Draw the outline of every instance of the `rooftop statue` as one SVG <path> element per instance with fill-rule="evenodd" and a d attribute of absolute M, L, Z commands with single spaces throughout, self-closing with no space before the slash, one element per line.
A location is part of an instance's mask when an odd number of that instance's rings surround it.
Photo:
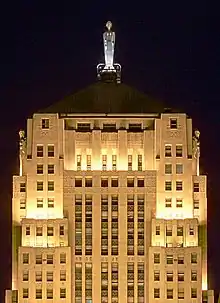
<path fill-rule="evenodd" d="M 111 21 L 109 21 L 106 23 L 107 31 L 103 33 L 104 50 L 105 58 L 105 69 L 114 69 L 113 65 L 114 63 L 114 56 L 115 38 L 115 32 L 111 31 L 112 25 Z"/>

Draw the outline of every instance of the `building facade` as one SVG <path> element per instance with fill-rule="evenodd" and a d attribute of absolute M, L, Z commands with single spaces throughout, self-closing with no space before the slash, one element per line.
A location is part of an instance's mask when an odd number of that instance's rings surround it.
<path fill-rule="evenodd" d="M 27 122 L 27 135 L 20 131 L 20 174 L 13 177 L 12 290 L 6 291 L 6 303 L 17 302 L 21 303 L 44 302 L 86 303 L 91 302 L 111 303 L 192 302 L 213 302 L 213 292 L 207 287 L 207 178 L 199 173 L 200 140 L 198 131 L 193 132 L 192 121 L 185 113 L 164 110 L 157 102 L 121 83 L 120 78 L 121 66 L 113 62 L 115 35 L 111 30 L 111 23 L 108 23 L 104 37 L 105 64 L 97 66 L 99 82 L 34 115 Z"/>

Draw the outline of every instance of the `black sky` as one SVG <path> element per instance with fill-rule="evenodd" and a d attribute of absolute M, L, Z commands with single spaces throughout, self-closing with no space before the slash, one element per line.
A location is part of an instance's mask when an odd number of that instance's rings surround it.
<path fill-rule="evenodd" d="M 201 152 L 203 172 L 208 174 L 209 192 L 208 209 L 209 221 L 209 267 L 211 287 L 220 290 L 220 264 L 219 260 L 220 250 L 218 231 L 220 212 L 218 193 L 219 178 L 218 174 L 220 149 L 219 138 L 220 125 L 219 121 L 220 81 L 219 42 L 220 30 L 219 11 L 211 1 L 130 1 L 70 1 L 19 1 L 8 1 L 0 6 L 0 108 L 1 112 L 0 125 L 0 153 L 2 161 L 0 179 L 0 229 L 2 233 L 0 256 L 0 302 L 3 302 L 3 289 L 10 286 L 10 274 L 11 228 L 10 224 L 12 175 L 18 172 L 17 150 L 18 130 L 25 127 L 27 117 L 40 108 L 47 106 L 68 94 L 96 81 L 96 64 L 103 61 L 102 34 L 106 20 L 112 20 L 116 36 L 116 59 L 122 66 L 122 81 L 133 86 L 151 95 L 167 101 L 168 105 L 182 108 L 193 117 L 194 126 L 201 130 Z"/>

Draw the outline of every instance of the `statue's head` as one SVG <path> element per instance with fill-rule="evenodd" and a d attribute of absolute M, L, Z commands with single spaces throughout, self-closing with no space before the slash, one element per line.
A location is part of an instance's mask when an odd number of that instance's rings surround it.
<path fill-rule="evenodd" d="M 106 24 L 106 26 L 109 32 L 110 31 L 111 31 L 112 26 L 112 22 L 110 21 L 109 20 Z"/>
<path fill-rule="evenodd" d="M 199 130 L 195 130 L 195 136 L 198 140 L 200 136 L 200 131 Z"/>
<path fill-rule="evenodd" d="M 19 135 L 20 139 L 24 138 L 25 134 L 24 130 L 20 130 L 19 133 Z"/>

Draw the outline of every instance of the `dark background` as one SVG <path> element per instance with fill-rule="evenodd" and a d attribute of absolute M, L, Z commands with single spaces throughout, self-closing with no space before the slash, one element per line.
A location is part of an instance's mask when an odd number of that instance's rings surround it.
<path fill-rule="evenodd" d="M 38 109 L 46 107 L 68 94 L 96 81 L 96 64 L 103 61 L 103 52 L 102 35 L 106 21 L 112 20 L 116 36 L 116 59 L 122 66 L 122 81 L 153 96 L 165 100 L 169 105 L 183 109 L 193 117 L 194 126 L 201 130 L 201 158 L 203 173 L 208 174 L 208 235 L 209 285 L 218 292 L 220 288 L 220 264 L 219 225 L 220 209 L 218 197 L 219 175 L 218 177 L 220 148 L 219 139 L 220 124 L 219 119 L 219 82 L 219 43 L 220 25 L 218 8 L 210 1 L 131 1 L 73 1 L 69 2 L 33 1 L 7 1 L 1 3 L 0 12 L 0 107 L 1 112 L 0 123 L 0 155 L 2 159 L 0 177 L 0 223 L 1 239 L 0 262 L 0 302 L 4 302 L 4 289 L 11 287 L 11 215 L 12 175 L 18 173 L 18 130 L 26 127 L 26 118 Z"/>

